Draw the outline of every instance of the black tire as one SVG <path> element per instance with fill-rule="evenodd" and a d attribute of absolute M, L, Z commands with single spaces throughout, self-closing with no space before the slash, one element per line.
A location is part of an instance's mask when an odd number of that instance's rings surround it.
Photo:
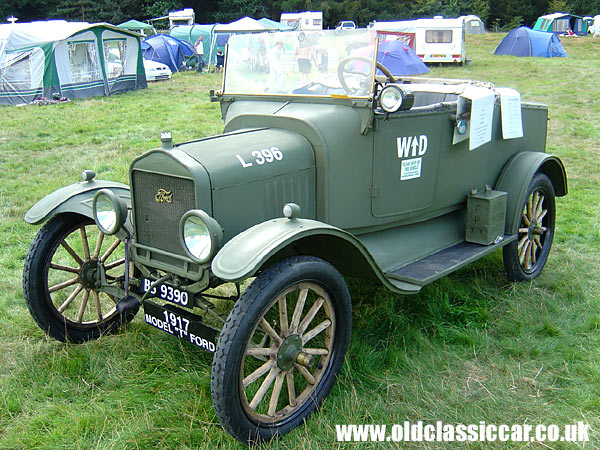
<path fill-rule="evenodd" d="M 106 256 L 102 266 L 106 271 L 107 279 L 115 279 L 124 272 L 124 244 L 117 245 L 117 237 L 104 236 L 90 218 L 78 214 L 66 213 L 54 217 L 42 227 L 31 244 L 25 260 L 23 275 L 23 290 L 26 303 L 33 318 L 43 331 L 57 340 L 78 343 L 97 338 L 103 334 L 116 330 L 119 326 L 132 320 L 137 310 L 119 315 L 115 306 L 117 299 L 97 289 L 91 279 L 98 260 Z"/>
<path fill-rule="evenodd" d="M 539 276 L 547 260 L 552 244 L 555 225 L 555 192 L 551 181 L 546 175 L 538 173 L 533 178 L 528 188 L 525 203 L 520 207 L 521 217 L 518 232 L 518 239 L 503 247 L 503 258 L 506 274 L 511 281 L 530 281 Z"/>
<path fill-rule="evenodd" d="M 343 362 L 351 334 L 351 304 L 349 292 L 343 278 L 332 265 L 315 257 L 297 256 L 276 263 L 260 274 L 246 290 L 229 315 L 220 336 L 213 361 L 211 377 L 211 389 L 213 405 L 217 416 L 224 428 L 242 443 L 249 444 L 267 441 L 298 426 L 321 404 L 332 388 Z M 271 329 L 282 338 L 279 342 L 268 333 L 262 321 L 263 317 L 270 326 L 272 319 L 280 324 Z M 309 352 L 316 367 L 297 362 Z M 255 374 L 267 366 L 266 371 L 252 381 L 248 374 Z M 256 404 L 252 406 L 267 381 L 267 388 Z M 308 337 L 322 326 L 327 327 L 313 337 Z M 289 304 L 295 312 L 289 316 Z M 317 313 L 310 318 L 311 311 L 316 308 Z M 269 401 L 263 401 L 270 391 Z"/>

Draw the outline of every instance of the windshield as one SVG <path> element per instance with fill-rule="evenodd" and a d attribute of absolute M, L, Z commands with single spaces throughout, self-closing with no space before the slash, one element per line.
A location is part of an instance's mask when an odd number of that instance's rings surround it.
<path fill-rule="evenodd" d="M 371 94 L 373 81 L 373 59 L 376 35 L 374 31 L 364 30 L 340 30 L 285 32 L 234 35 L 229 39 L 224 86 L 224 92 L 231 94 L 329 96 L 342 95 L 353 97 L 367 97 Z"/>

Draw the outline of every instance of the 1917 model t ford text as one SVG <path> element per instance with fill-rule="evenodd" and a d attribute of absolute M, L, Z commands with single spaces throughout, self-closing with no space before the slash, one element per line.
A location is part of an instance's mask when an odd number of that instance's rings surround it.
<path fill-rule="evenodd" d="M 131 320 L 142 304 L 146 323 L 213 353 L 211 385 L 214 408 L 224 428 L 243 443 L 265 440 L 298 426 L 327 396 L 341 367 L 351 334 L 351 300 L 342 274 L 377 280 L 393 292 L 408 294 L 501 247 L 506 272 L 511 281 L 537 278 L 548 258 L 555 226 L 555 196 L 567 195 L 566 173 L 559 159 L 545 153 L 547 107 L 521 101 L 517 92 L 474 81 L 396 77 L 377 62 L 377 36 L 365 30 L 232 36 L 228 48 L 223 90 L 211 96 L 220 103 L 225 126 L 224 134 L 176 145 L 164 134 L 162 147 L 147 152 L 131 162 L 130 185 L 93 179 L 95 173 L 85 170 L 82 181 L 51 193 L 28 211 L 25 220 L 33 225 L 46 222 L 31 245 L 24 268 L 24 295 L 32 316 L 46 333 L 61 341 L 80 342 L 96 338 Z M 237 285 L 234 307 L 225 316 L 215 311 L 215 287 L 225 283 Z M 295 54 L 311 55 L 300 74 Z M 239 283 L 253 279 L 242 294 Z M 255 59 L 266 58 L 258 71 Z"/>

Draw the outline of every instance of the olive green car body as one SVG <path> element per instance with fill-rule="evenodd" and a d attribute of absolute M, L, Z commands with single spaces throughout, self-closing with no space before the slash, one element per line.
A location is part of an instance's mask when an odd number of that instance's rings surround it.
<path fill-rule="evenodd" d="M 124 184 L 88 180 L 61 189 L 40 200 L 27 214 L 25 220 L 35 225 L 67 210 L 92 217 L 92 198 L 100 188 L 110 188 L 133 208 L 126 225 L 133 238 L 132 260 L 145 267 L 163 270 L 195 283 L 202 279 L 207 284 L 209 272 L 224 281 L 242 281 L 275 261 L 298 253 L 316 256 L 330 262 L 344 274 L 380 280 L 390 290 L 401 293 L 418 293 L 422 284 L 393 277 L 394 270 L 465 240 L 466 199 L 471 189 L 483 189 L 486 185 L 507 193 L 505 239 L 477 255 L 476 259 L 514 239 L 527 186 L 538 171 L 546 174 L 551 179 L 558 197 L 567 194 L 566 174 L 560 159 L 545 153 L 547 109 L 543 104 L 522 103 L 523 138 L 502 140 L 500 105 L 496 104 L 490 142 L 471 152 L 466 141 L 452 145 L 457 102 L 445 102 L 390 114 L 376 110 L 376 102 L 364 99 L 240 96 L 222 95 L 214 98 L 220 101 L 225 126 L 223 134 L 150 151 L 133 161 L 130 169 L 131 195 Z M 178 195 L 176 185 L 160 183 L 169 179 L 190 180 L 193 184 L 192 208 L 204 210 L 221 225 L 225 239 L 211 263 L 200 265 L 187 256 L 175 236 L 161 246 L 162 236 L 147 229 L 167 219 L 170 233 L 175 233 L 183 210 L 177 209 Z M 401 181 L 396 144 L 397 136 L 424 136 L 428 138 L 427 152 L 423 158 L 422 174 L 418 179 Z M 173 203 L 160 203 L 161 213 L 153 204 L 153 217 L 148 217 L 143 240 L 137 231 L 143 215 L 135 213 L 146 206 L 135 202 L 152 201 L 155 191 L 163 188 L 174 189 Z M 252 152 L 277 147 L 284 157 L 271 162 L 256 160 Z M 301 206 L 301 219 L 278 219 L 286 202 Z M 447 267 L 436 279 L 472 261 L 472 258 Z M 159 174 L 153 186 L 141 181 L 143 174 Z M 136 182 L 151 195 L 135 197 Z"/>

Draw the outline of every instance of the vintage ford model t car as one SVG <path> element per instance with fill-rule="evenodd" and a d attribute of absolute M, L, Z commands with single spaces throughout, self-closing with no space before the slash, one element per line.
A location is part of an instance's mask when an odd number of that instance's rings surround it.
<path fill-rule="evenodd" d="M 24 220 L 35 225 L 46 222 L 31 245 L 24 267 L 24 296 L 34 319 L 45 332 L 58 340 L 78 342 L 96 338 L 130 320 L 142 304 L 146 323 L 214 353 L 211 387 L 214 410 L 225 429 L 242 442 L 265 440 L 298 426 L 327 396 L 341 367 L 351 333 L 351 301 L 343 275 L 377 280 L 393 292 L 408 294 L 502 247 L 506 273 L 511 280 L 531 280 L 539 275 L 549 255 L 555 224 L 555 197 L 567 194 L 566 176 L 561 160 L 545 153 L 547 107 L 521 101 L 517 92 L 474 81 L 396 77 L 377 62 L 377 36 L 365 30 L 305 33 L 281 33 L 231 37 L 222 91 L 211 94 L 219 102 L 225 124 L 224 134 L 175 145 L 165 133 L 161 147 L 148 151 L 131 162 L 130 185 L 96 180 L 93 171 L 83 171 L 83 180 L 48 195 L 29 210 Z M 234 305 L 227 315 L 214 306 L 224 295 L 213 289 L 227 282 L 238 287 Z M 249 285 L 240 293 L 240 283 L 250 279 Z M 255 59 L 266 58 L 258 69 Z"/>

